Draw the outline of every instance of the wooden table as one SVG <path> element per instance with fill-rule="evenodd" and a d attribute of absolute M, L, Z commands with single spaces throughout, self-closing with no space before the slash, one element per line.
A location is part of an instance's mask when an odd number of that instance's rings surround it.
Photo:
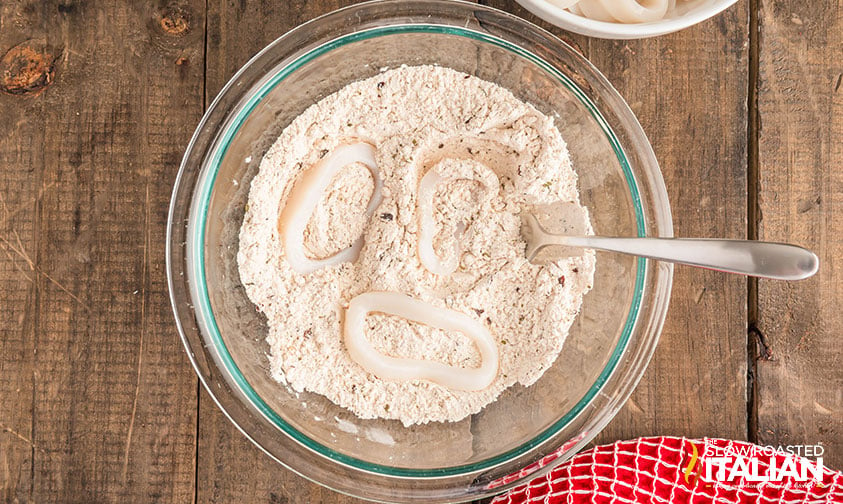
<path fill-rule="evenodd" d="M 193 0 L 113 2 L 70 0 L 0 0 L 0 121 L 0 502 L 354 502 L 311 484 L 274 464 L 234 429 L 200 388 L 179 341 L 168 302 L 164 263 L 165 223 L 170 192 L 183 150 L 208 103 L 228 79 L 254 53 L 293 26 L 351 2 L 336 0 Z M 843 469 L 843 286 L 843 8 L 834 0 L 742 0 L 724 14 L 678 34 L 642 41 L 602 41 L 553 30 L 588 56 L 615 84 L 642 122 L 663 167 L 678 235 L 793 241 L 813 248 L 824 262 L 817 277 L 800 283 L 760 282 L 689 268 L 676 269 L 672 304 L 660 346 L 642 382 L 621 413 L 597 439 L 600 443 L 643 435 L 720 436 L 769 444 L 824 443 L 826 464 Z M 536 21 L 510 0 L 483 1 Z"/>

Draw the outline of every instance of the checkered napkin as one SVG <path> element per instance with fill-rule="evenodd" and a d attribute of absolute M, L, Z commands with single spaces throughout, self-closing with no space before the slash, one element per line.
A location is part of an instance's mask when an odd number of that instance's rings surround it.
<path fill-rule="evenodd" d="M 491 504 L 624 503 L 713 503 L 720 504 L 743 503 L 843 503 L 843 473 L 823 468 L 821 482 L 809 472 L 807 480 L 786 476 L 779 481 L 751 481 L 740 475 L 729 481 L 732 465 L 728 465 L 723 477 L 718 478 L 718 469 L 711 457 L 731 454 L 757 466 L 754 474 L 767 475 L 771 463 L 780 471 L 787 462 L 801 468 L 802 463 L 810 463 L 815 470 L 817 462 L 744 442 L 710 438 L 690 439 L 671 437 L 652 437 L 618 442 L 580 453 L 547 474 L 494 499 Z"/>

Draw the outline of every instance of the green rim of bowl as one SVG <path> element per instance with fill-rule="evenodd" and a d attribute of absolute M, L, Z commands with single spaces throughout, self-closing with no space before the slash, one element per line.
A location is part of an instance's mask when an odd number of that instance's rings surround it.
<path fill-rule="evenodd" d="M 279 83 L 307 62 L 339 46 L 380 36 L 402 33 L 431 33 L 462 36 L 493 44 L 511 51 L 530 61 L 557 78 L 585 105 L 603 130 L 620 162 L 631 194 L 639 237 L 645 236 L 644 215 L 636 182 L 626 157 L 615 135 L 596 107 L 570 79 L 539 57 L 502 39 L 468 29 L 444 25 L 399 25 L 370 29 L 345 35 L 313 49 L 297 58 L 264 83 L 257 93 L 251 96 L 227 127 L 199 184 L 198 197 L 198 219 L 191 221 L 202 223 L 195 227 L 191 241 L 192 275 L 197 282 L 201 299 L 195 300 L 197 316 L 210 333 L 210 338 L 226 369 L 242 392 L 254 406 L 279 429 L 303 445 L 328 458 L 361 470 L 397 477 L 444 477 L 480 471 L 498 465 L 521 455 L 549 439 L 580 413 L 601 389 L 616 367 L 628 343 L 640 309 L 647 261 L 638 258 L 632 305 L 620 338 L 606 366 L 585 395 L 569 412 L 536 437 L 516 448 L 491 458 L 474 463 L 438 469 L 412 469 L 387 466 L 364 461 L 331 449 L 311 439 L 291 426 L 260 397 L 246 379 L 228 351 L 215 320 L 210 302 L 204 268 L 204 252 L 205 230 L 211 195 L 220 164 L 231 142 L 246 119 L 260 101 Z"/>

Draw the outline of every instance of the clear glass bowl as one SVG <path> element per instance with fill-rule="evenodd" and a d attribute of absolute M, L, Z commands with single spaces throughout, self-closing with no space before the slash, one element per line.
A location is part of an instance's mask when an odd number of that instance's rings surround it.
<path fill-rule="evenodd" d="M 671 215 L 660 171 L 647 139 L 627 105 L 599 72 L 572 48 L 550 34 L 514 16 L 481 5 L 443 0 L 390 0 L 356 5 L 313 20 L 277 39 L 242 68 L 209 107 L 188 148 L 176 182 L 170 209 L 167 246 L 169 286 L 176 319 L 186 350 L 205 388 L 233 423 L 270 457 L 305 477 L 339 491 L 372 500 L 399 502 L 448 502 L 468 500 L 497 493 L 548 471 L 587 444 L 617 412 L 641 377 L 658 340 L 669 300 L 673 269 L 669 265 L 618 255 L 599 253 L 593 290 L 585 297 L 582 310 L 557 361 L 533 387 L 513 387 L 479 413 L 463 421 L 405 428 L 398 421 L 362 420 L 317 394 L 297 393 L 270 379 L 264 321 L 246 296 L 237 269 L 238 236 L 250 184 L 264 152 L 286 125 L 309 105 L 349 83 L 399 65 L 436 64 L 464 71 L 501 85 L 556 119 L 578 171 L 582 201 L 589 207 L 597 234 L 628 236 L 672 236 Z"/>

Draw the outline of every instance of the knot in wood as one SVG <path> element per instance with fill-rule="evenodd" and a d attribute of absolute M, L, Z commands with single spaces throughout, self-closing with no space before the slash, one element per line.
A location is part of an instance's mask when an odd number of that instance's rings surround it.
<path fill-rule="evenodd" d="M 54 80 L 55 72 L 55 57 L 47 48 L 44 42 L 28 40 L 8 50 L 0 61 L 0 91 L 14 95 L 38 95 Z"/>
<path fill-rule="evenodd" d="M 175 36 L 181 36 L 188 32 L 190 28 L 190 17 L 189 12 L 180 6 L 170 5 L 163 12 L 159 22 L 162 29 L 167 34 Z"/>

